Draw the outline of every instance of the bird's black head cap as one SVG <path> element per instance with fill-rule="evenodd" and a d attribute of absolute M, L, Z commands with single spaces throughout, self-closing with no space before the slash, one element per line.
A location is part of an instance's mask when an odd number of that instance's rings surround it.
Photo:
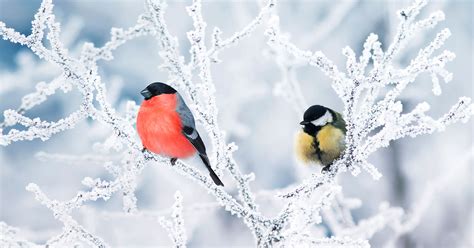
<path fill-rule="evenodd" d="M 299 123 L 304 126 L 303 128 L 304 132 L 305 132 L 313 136 L 317 134 L 317 133 L 321 128 L 321 126 L 317 126 L 312 123 L 314 121 L 324 116 L 328 110 L 331 113 L 335 119 L 334 114 L 330 109 L 320 105 L 313 105 L 306 110 L 303 116 L 303 120 Z"/>
<path fill-rule="evenodd" d="M 144 96 L 145 100 L 151 99 L 152 97 L 157 96 L 163 94 L 173 94 L 177 92 L 174 88 L 164 83 L 160 82 L 154 82 L 149 85 L 143 90 L 139 93 Z"/>
<path fill-rule="evenodd" d="M 303 117 L 303 122 L 309 122 L 316 120 L 324 115 L 328 110 L 326 107 L 319 105 L 313 105 L 306 110 Z M 301 123 L 303 124 L 305 123 Z"/>

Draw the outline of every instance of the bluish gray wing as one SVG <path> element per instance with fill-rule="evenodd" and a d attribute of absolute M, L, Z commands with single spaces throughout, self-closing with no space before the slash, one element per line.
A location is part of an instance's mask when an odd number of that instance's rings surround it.
<path fill-rule="evenodd" d="M 183 128 L 182 132 L 186 137 L 193 145 L 199 153 L 200 154 L 206 154 L 206 150 L 203 142 L 201 138 L 195 128 L 195 122 L 192 113 L 185 103 L 181 96 L 179 94 L 177 97 L 178 104 L 177 102 L 177 107 L 176 111 L 180 116 L 182 122 Z"/>
<path fill-rule="evenodd" d="M 182 97 L 178 94 L 177 95 L 177 105 L 176 110 L 177 112 L 180 116 L 183 126 L 184 127 L 189 127 L 195 129 L 195 121 L 192 113 L 188 107 L 185 103 Z"/>

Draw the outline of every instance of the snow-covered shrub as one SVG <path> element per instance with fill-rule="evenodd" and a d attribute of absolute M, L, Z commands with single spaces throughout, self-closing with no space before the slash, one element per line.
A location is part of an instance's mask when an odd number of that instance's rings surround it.
<path fill-rule="evenodd" d="M 218 27 L 213 29 L 210 42 L 206 42 L 207 25 L 203 17 L 201 1 L 196 0 L 186 9 L 193 22 L 193 29 L 187 32 L 190 58 L 187 62 L 176 37 L 172 35 L 165 20 L 166 2 L 149 0 L 145 4 L 146 10 L 130 29 L 112 28 L 110 40 L 100 47 L 86 42 L 78 55 L 74 56 L 60 39 L 61 25 L 56 21 L 51 0 L 43 0 L 34 18 L 31 35 L 24 35 L 0 22 L 0 35 L 6 40 L 27 47 L 41 59 L 60 68 L 60 73 L 51 82 L 39 82 L 33 92 L 24 96 L 18 108 L 5 110 L 1 127 L 0 145 L 7 146 L 17 141 L 40 139 L 44 141 L 61 132 L 72 129 L 85 120 L 101 123 L 114 133 L 96 146 L 98 152 L 83 158 L 62 154 L 39 153 L 37 158 L 100 164 L 114 177 L 110 179 L 85 177 L 82 182 L 89 190 L 78 192 L 71 200 L 63 201 L 50 199 L 34 182 L 26 187 L 40 203 L 52 211 L 55 218 L 63 224 L 63 231 L 46 241 L 46 245 L 61 247 L 84 244 L 95 247 L 109 247 L 109 242 L 86 228 L 73 217 L 74 210 L 86 208 L 85 204 L 100 199 L 107 200 L 116 195 L 122 195 L 124 216 L 143 217 L 157 220 L 168 232 L 176 247 L 185 247 L 189 236 L 184 227 L 186 206 L 180 193 L 176 192 L 170 220 L 162 216 L 170 212 L 146 213 L 137 207 L 136 185 L 144 169 L 151 164 L 169 167 L 206 190 L 217 202 L 203 208 L 208 209 L 221 207 L 243 222 L 253 235 L 258 247 L 367 247 L 374 234 L 389 226 L 395 231 L 387 245 L 394 245 L 398 236 L 408 232 L 416 226 L 434 191 L 448 181 L 443 177 L 420 200 L 419 208 L 406 215 L 402 209 L 382 203 L 379 211 L 369 218 L 355 222 L 350 211 L 361 205 L 360 201 L 344 197 L 336 176 L 349 169 L 356 176 L 363 170 L 380 180 L 382 174 L 367 160 L 371 154 L 395 140 L 408 136 L 412 137 L 444 130 L 448 125 L 469 119 L 474 110 L 469 98 L 461 97 L 446 114 L 438 118 L 428 116 L 429 105 L 424 102 L 407 111 L 397 97 L 422 74 L 428 73 L 432 79 L 434 95 L 441 94 L 440 78 L 447 82 L 453 77 L 443 66 L 456 57 L 450 50 L 433 55 L 450 35 L 449 29 L 444 29 L 413 58 L 408 66 L 400 68 L 394 60 L 410 40 L 420 32 L 433 27 L 445 17 L 441 11 L 435 12 L 425 19 L 419 19 L 418 15 L 427 2 L 419 0 L 399 12 L 400 23 L 393 41 L 384 52 L 376 34 L 371 34 L 364 43 L 360 58 L 349 46 L 342 50 L 347 59 L 346 72 L 340 71 L 334 63 L 320 51 L 306 51 L 291 43 L 288 35 L 282 33 L 275 1 L 270 0 L 263 3 L 257 16 L 240 31 L 226 37 Z M 284 78 L 274 91 L 284 97 L 300 115 L 307 105 L 290 63 L 306 63 L 321 69 L 329 78 L 344 107 L 343 114 L 348 126 L 346 141 L 347 149 L 326 174 L 316 172 L 299 183 L 286 188 L 255 192 L 250 189 L 250 182 L 256 179 L 254 173 L 244 174 L 233 156 L 238 145 L 228 142 L 218 122 L 219 107 L 216 100 L 212 64 L 227 62 L 220 60 L 219 54 L 255 33 L 259 27 L 264 27 L 270 50 L 284 74 Z M 186 98 L 198 122 L 206 131 L 210 140 L 210 160 L 217 174 L 225 176 L 227 188 L 219 187 L 187 161 L 178 161 L 173 167 L 166 158 L 142 151 L 134 127 L 138 103 L 129 100 L 121 113 L 109 98 L 104 78 L 99 75 L 99 60 L 113 60 L 113 54 L 117 48 L 139 37 L 153 37 L 163 61 L 159 68 L 168 72 L 168 79 Z M 78 108 L 67 116 L 54 121 L 27 117 L 26 113 L 60 90 L 64 92 L 77 91 L 81 96 L 82 102 Z M 36 246 L 21 237 L 16 229 L 1 222 L 2 246 Z M 273 216 L 262 211 L 256 199 L 268 197 L 272 205 L 280 208 L 279 213 Z M 345 4 L 328 22 L 334 24 L 352 4 Z M 190 211 L 203 207 L 191 204 Z M 111 154 L 120 158 L 109 160 Z M 333 234 L 327 238 L 327 229 Z"/>

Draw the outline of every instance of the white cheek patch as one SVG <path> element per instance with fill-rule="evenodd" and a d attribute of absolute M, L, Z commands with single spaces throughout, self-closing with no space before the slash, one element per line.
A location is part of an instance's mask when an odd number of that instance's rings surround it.
<path fill-rule="evenodd" d="M 333 120 L 331 113 L 328 111 L 326 111 L 326 113 L 324 115 L 317 119 L 311 122 L 313 125 L 318 126 L 323 126 L 330 122 L 334 121 Z"/>

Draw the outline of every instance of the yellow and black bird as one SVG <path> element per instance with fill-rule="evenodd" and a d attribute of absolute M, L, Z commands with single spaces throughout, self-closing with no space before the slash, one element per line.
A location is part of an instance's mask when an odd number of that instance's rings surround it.
<path fill-rule="evenodd" d="M 327 170 L 332 163 L 341 155 L 345 148 L 346 123 L 342 117 L 342 115 L 326 107 L 318 105 L 313 105 L 306 110 L 304 114 L 303 119 L 300 123 L 303 127 L 301 131 L 298 134 L 296 140 L 296 153 L 298 158 L 305 163 L 316 163 L 324 166 L 323 170 Z"/>

